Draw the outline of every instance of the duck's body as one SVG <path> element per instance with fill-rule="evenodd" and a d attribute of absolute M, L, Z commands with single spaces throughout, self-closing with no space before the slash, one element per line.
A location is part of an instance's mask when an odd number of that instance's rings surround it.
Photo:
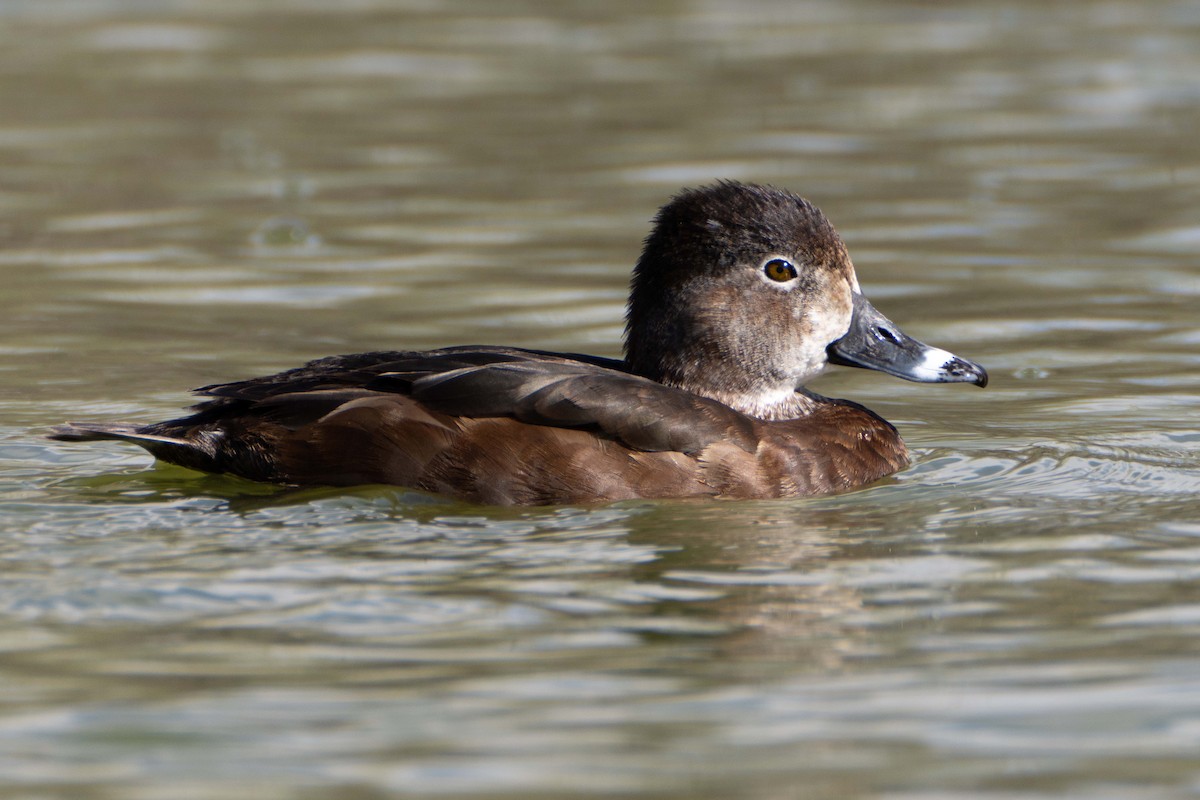
<path fill-rule="evenodd" d="M 198 390 L 209 397 L 190 417 L 140 427 L 91 425 L 59 429 L 58 438 L 127 440 L 143 446 L 160 459 L 202 471 L 234 474 L 254 480 L 300 485 L 395 484 L 488 504 L 560 504 L 647 497 L 711 497 L 766 498 L 823 494 L 871 482 L 908 464 L 906 450 L 895 428 L 869 411 L 846 401 L 818 401 L 813 412 L 801 418 L 769 422 L 741 413 L 717 401 L 627 373 L 623 362 L 496 347 L 463 347 L 424 352 L 383 352 L 325 358 L 281 374 Z"/>
<path fill-rule="evenodd" d="M 803 387 L 831 359 L 916 380 L 987 382 L 983 368 L 907 338 L 863 299 L 841 241 L 820 212 L 797 196 L 776 189 L 727 183 L 682 194 L 660 212 L 633 279 L 625 360 L 497 347 L 457 347 L 425 352 L 381 352 L 324 358 L 285 373 L 197 390 L 208 398 L 188 417 L 145 426 L 74 424 L 56 430 L 55 438 L 74 441 L 113 439 L 134 442 L 165 461 L 204 471 L 294 485 L 396 484 L 486 504 L 546 504 L 671 497 L 775 498 L 823 494 L 863 486 L 908 464 L 907 450 L 893 426 L 858 404 L 813 395 Z"/>

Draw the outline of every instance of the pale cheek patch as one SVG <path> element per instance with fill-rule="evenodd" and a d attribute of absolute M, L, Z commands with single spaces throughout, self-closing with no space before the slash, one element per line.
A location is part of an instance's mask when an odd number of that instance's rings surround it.
<path fill-rule="evenodd" d="M 851 303 L 848 299 L 826 295 L 803 313 L 810 321 L 810 334 L 822 349 L 829 344 L 839 339 L 848 332 L 852 321 Z"/>

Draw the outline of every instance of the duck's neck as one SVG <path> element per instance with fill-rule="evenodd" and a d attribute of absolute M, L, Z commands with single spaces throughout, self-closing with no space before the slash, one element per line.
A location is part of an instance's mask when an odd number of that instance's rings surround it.
<path fill-rule="evenodd" d="M 807 416 L 815 411 L 824 399 L 796 386 L 820 373 L 824 363 L 813 364 L 806 370 L 798 357 L 781 359 L 778 352 L 787 350 L 788 341 L 764 341 L 764 337 L 743 336 L 729 329 L 751 329 L 751 322 L 724 327 L 692 320 L 677 321 L 678 314 L 635 314 L 636 305 L 631 304 L 628 319 L 624 361 L 631 372 L 659 383 L 716 400 L 745 414 L 766 420 L 794 419 Z"/>
<path fill-rule="evenodd" d="M 770 421 L 802 418 L 814 412 L 825 398 L 802 389 L 798 390 L 790 389 L 778 392 L 764 392 L 757 394 L 732 393 L 691 389 L 685 386 L 679 386 L 694 393 L 709 397 L 752 417 Z"/>
<path fill-rule="evenodd" d="M 747 380 L 733 380 L 734 376 L 718 371 L 714 374 L 697 371 L 685 371 L 683 375 L 665 370 L 638 370 L 635 365 L 630 364 L 631 371 L 662 384 L 715 400 L 747 415 L 765 420 L 780 420 L 801 418 L 811 414 L 827 399 L 804 388 L 796 389 L 785 384 L 777 387 L 766 386 Z"/>

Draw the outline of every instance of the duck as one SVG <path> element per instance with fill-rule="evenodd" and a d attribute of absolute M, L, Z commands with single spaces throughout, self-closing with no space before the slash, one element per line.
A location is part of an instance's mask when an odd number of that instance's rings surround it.
<path fill-rule="evenodd" d="M 740 500 L 812 497 L 861 488 L 910 465 L 910 455 L 895 426 L 853 401 L 823 397 L 806 387 L 831 364 L 876 370 L 911 382 L 988 384 L 983 366 L 909 337 L 865 299 L 844 243 L 823 213 L 805 198 L 775 186 L 723 181 L 679 192 L 658 211 L 631 276 L 622 359 L 500 346 L 452 346 L 428 351 L 382 351 L 324 357 L 276 374 L 198 388 L 199 401 L 185 417 L 149 424 L 67 422 L 49 435 L 59 441 L 115 440 L 139 445 L 159 460 L 195 470 L 296 487 L 388 484 L 482 506 L 591 504 L 636 499 L 707 498 Z"/>

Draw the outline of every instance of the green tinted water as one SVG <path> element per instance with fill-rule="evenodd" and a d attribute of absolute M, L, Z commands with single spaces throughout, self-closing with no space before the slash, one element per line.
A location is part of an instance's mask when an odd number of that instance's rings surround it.
<path fill-rule="evenodd" d="M 302 3 L 14 3 L 0 11 L 0 661 L 0 796 L 81 798 L 482 796 L 1175 798 L 1200 794 L 1200 557 L 1197 346 L 1200 15 L 1189 3 L 1016 3 L 959 10 L 917 3 L 589 4 L 394 4 L 366 0 L 337 11 Z M 186 388 L 271 371 L 334 352 L 489 342 L 617 355 L 627 275 L 654 209 L 678 188 L 723 177 L 776 183 L 810 196 L 838 224 L 874 304 L 913 335 L 988 365 L 989 389 L 911 385 L 859 371 L 831 371 L 816 389 L 863 402 L 899 425 L 917 456 L 915 467 L 867 491 L 805 503 L 631 503 L 598 509 L 492 510 L 457 506 L 397 489 L 295 493 L 151 466 L 140 451 L 48 443 L 40 435 L 63 419 L 163 419 L 187 403 Z"/>

